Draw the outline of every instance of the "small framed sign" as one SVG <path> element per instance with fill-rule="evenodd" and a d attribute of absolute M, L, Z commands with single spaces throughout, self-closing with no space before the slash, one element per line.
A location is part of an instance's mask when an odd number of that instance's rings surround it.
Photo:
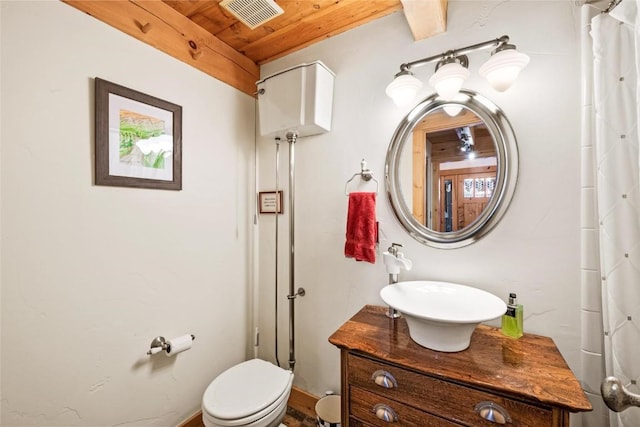
<path fill-rule="evenodd" d="M 270 191 L 268 192 L 259 192 L 259 196 L 258 200 L 259 204 L 259 211 L 261 214 L 265 213 L 269 214 L 273 214 L 277 213 L 282 214 L 283 212 L 283 191 Z"/>

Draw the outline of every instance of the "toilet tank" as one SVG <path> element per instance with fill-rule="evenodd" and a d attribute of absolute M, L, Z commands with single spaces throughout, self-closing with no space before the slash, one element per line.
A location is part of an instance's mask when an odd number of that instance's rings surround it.
<path fill-rule="evenodd" d="M 329 132 L 331 128 L 333 92 L 335 74 L 319 60 L 308 64 L 304 63 L 273 74 L 257 82 L 260 131 L 261 135 L 284 138 L 287 132 L 294 131 L 301 137 Z"/>

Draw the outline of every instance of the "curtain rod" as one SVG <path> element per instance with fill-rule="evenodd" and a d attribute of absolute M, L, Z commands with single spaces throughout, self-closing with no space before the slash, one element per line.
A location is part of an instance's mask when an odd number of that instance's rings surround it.
<path fill-rule="evenodd" d="M 610 12 L 623 1 L 621 0 L 611 0 L 607 7 L 606 8 L 602 13 L 608 13 Z"/>

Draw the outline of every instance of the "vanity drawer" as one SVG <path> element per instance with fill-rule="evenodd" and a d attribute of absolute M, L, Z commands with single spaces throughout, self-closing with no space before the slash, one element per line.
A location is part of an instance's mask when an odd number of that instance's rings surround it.
<path fill-rule="evenodd" d="M 357 387 L 352 387 L 350 391 L 350 401 L 351 415 L 356 418 L 366 423 L 365 425 L 385 427 L 392 426 L 415 427 L 460 427 L 460 425 L 443 419 L 421 411 L 393 400 Z M 379 418 L 376 414 L 376 409 L 381 417 L 383 412 L 392 417 L 387 421 Z"/>
<path fill-rule="evenodd" d="M 484 402 L 490 402 L 505 409 L 511 418 L 510 426 L 546 426 L 553 425 L 553 414 L 551 409 L 542 408 L 461 385 L 448 382 L 366 358 L 349 354 L 348 359 L 348 380 L 350 385 L 364 389 L 410 406 L 468 426 L 490 426 L 496 424 L 483 420 L 475 409 L 477 404 Z"/>

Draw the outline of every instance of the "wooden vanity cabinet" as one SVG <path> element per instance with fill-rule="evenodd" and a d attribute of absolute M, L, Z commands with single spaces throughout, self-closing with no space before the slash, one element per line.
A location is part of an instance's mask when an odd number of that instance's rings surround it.
<path fill-rule="evenodd" d="M 480 325 L 473 334 L 470 347 L 462 352 L 448 353 L 433 351 L 420 346 L 410 339 L 405 319 L 388 319 L 384 307 L 366 306 L 329 337 L 329 341 L 341 349 L 342 426 L 407 426 L 411 427 L 448 426 L 494 426 L 501 423 L 510 426 L 569 426 L 569 412 L 590 411 L 591 406 L 577 380 L 550 338 L 528 334 L 517 340 L 503 336 L 498 329 Z"/>

